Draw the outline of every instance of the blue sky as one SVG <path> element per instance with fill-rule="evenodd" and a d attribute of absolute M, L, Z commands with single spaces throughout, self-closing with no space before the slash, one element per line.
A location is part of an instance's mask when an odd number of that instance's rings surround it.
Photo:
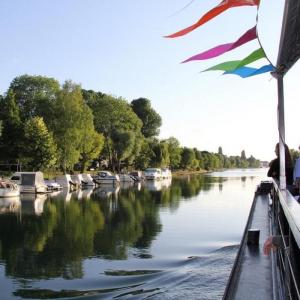
<path fill-rule="evenodd" d="M 84 88 L 123 97 L 129 101 L 141 97 L 150 99 L 154 108 L 162 117 L 161 138 L 176 137 L 181 145 L 216 152 L 220 145 L 226 155 L 239 155 L 244 148 L 247 156 L 270 160 L 274 155 L 274 146 L 278 139 L 276 120 L 277 96 L 276 80 L 267 74 L 244 79 L 231 75 L 222 76 L 219 71 L 200 73 L 200 71 L 224 61 L 242 59 L 260 46 L 256 40 L 221 56 L 207 61 L 179 64 L 182 60 L 219 44 L 233 42 L 255 24 L 256 7 L 240 7 L 229 10 L 186 36 L 175 39 L 166 39 L 162 37 L 190 25 L 195 22 L 206 12 L 221 2 L 209 0 L 143 0 L 0 0 L 0 34 L 2 43 L 0 49 L 0 94 L 6 92 L 12 79 L 23 74 L 40 75 L 54 77 L 61 83 L 70 78 Z M 258 28 L 260 39 L 269 58 L 275 65 L 280 32 L 284 0 L 261 0 Z M 297 63 L 285 78 L 286 128 L 286 142 L 292 148 L 297 148 L 300 142 L 298 133 L 299 89 L 300 68 Z M 252 66 L 260 66 L 269 62 L 262 60 Z M 183 11 L 181 9 L 191 2 Z"/>

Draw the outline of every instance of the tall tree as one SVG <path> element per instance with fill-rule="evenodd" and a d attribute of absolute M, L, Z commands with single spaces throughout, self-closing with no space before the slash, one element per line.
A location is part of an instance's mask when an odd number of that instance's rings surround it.
<path fill-rule="evenodd" d="M 178 140 L 174 137 L 171 137 L 164 141 L 166 142 L 168 146 L 168 150 L 170 162 L 170 167 L 173 169 L 179 168 L 181 160 L 181 158 L 182 148 L 181 148 Z"/>
<path fill-rule="evenodd" d="M 157 136 L 159 133 L 159 128 L 162 124 L 162 120 L 159 114 L 151 107 L 151 101 L 145 98 L 140 98 L 135 100 L 131 101 L 131 106 L 133 110 L 141 120 L 143 124 L 142 128 L 141 130 L 143 135 L 147 138 Z"/>
<path fill-rule="evenodd" d="M 35 170 L 43 170 L 55 165 L 57 158 L 57 151 L 56 146 L 54 142 L 52 134 L 48 132 L 48 130 L 43 120 L 43 118 L 39 117 L 34 117 L 27 120 L 24 127 L 24 134 L 25 138 L 24 140 L 26 147 L 24 147 L 23 154 L 24 163 L 28 166 L 26 167 Z"/>
<path fill-rule="evenodd" d="M 29 118 L 36 116 L 40 116 L 44 118 L 44 122 L 48 125 L 48 122 L 52 122 L 53 112 L 53 104 L 56 98 L 56 96 L 60 88 L 59 82 L 55 79 L 42 76 L 38 76 L 22 75 L 14 79 L 10 85 L 9 89 L 13 91 L 15 95 L 16 102 L 20 110 L 20 115 L 22 120 L 24 121 Z"/>
<path fill-rule="evenodd" d="M 111 167 L 114 171 L 118 167 L 120 158 L 122 160 L 126 158 L 133 157 L 138 154 L 142 139 L 141 129 L 142 125 L 141 121 L 133 111 L 129 104 L 123 98 L 115 98 L 105 94 L 102 98 L 97 97 L 94 102 L 90 105 L 93 111 L 95 128 L 98 132 L 103 134 L 105 138 L 105 144 L 104 151 L 109 161 Z M 130 144 L 124 142 L 124 135 L 128 135 Z M 121 142 L 122 146 L 119 146 Z"/>
<path fill-rule="evenodd" d="M 93 119 L 93 115 L 91 109 L 84 103 L 83 114 L 83 121 L 84 125 L 83 130 L 83 134 L 82 138 L 80 142 L 80 153 L 81 171 L 83 174 L 86 170 L 87 164 L 99 156 L 104 144 L 104 136 L 96 132 L 94 128 Z"/>
<path fill-rule="evenodd" d="M 1 105 L 0 116 L 1 121 L 2 125 L 2 132 L 0 140 L 0 159 L 16 163 L 20 157 L 21 146 L 23 137 L 23 130 L 18 106 L 16 104 L 15 96 L 12 90 L 9 90 L 5 98 L 2 99 L 0 105 Z"/>
<path fill-rule="evenodd" d="M 54 134 L 54 138 L 58 147 L 59 157 L 59 162 L 61 169 L 65 172 L 68 170 L 72 170 L 75 163 L 79 161 L 81 149 L 80 147 L 84 134 L 84 129 L 86 125 L 86 119 L 84 116 L 85 112 L 85 105 L 82 97 L 80 85 L 75 84 L 70 81 L 66 81 L 63 86 L 61 91 L 58 94 L 54 107 L 56 113 L 56 117 L 53 121 L 52 129 Z"/>

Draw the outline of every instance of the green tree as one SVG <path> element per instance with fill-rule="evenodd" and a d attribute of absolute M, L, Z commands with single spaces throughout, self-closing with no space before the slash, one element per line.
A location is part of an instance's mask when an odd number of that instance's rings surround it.
<path fill-rule="evenodd" d="M 85 172 L 88 164 L 94 159 L 98 157 L 100 153 L 103 148 L 104 142 L 104 136 L 96 132 L 94 128 L 93 119 L 93 115 L 91 109 L 85 104 L 83 108 L 83 121 L 84 123 L 82 139 L 80 141 L 80 152 L 81 172 L 83 173 Z"/>
<path fill-rule="evenodd" d="M 24 141 L 26 146 L 24 147 L 23 156 L 28 168 L 35 170 L 41 170 L 46 169 L 52 166 L 56 163 L 57 156 L 56 155 L 56 146 L 54 142 L 52 134 L 49 133 L 45 124 L 42 117 L 34 117 L 26 121 L 24 128 L 24 134 L 25 138 Z"/>
<path fill-rule="evenodd" d="M 218 149 L 218 154 L 223 155 L 223 151 L 221 146 L 219 146 Z"/>
<path fill-rule="evenodd" d="M 48 123 L 52 121 L 53 113 L 53 103 L 55 102 L 56 96 L 60 88 L 59 82 L 55 79 L 41 76 L 22 75 L 14 79 L 10 85 L 9 90 L 12 90 L 15 95 L 16 102 L 20 110 L 20 116 L 23 121 L 27 119 L 36 116 L 44 117 L 43 118 L 48 127 Z"/>
<path fill-rule="evenodd" d="M 81 142 L 85 133 L 85 128 L 87 121 L 86 111 L 81 92 L 80 86 L 69 81 L 66 81 L 58 95 L 54 105 L 54 108 L 56 113 L 56 117 L 53 121 L 52 128 L 55 140 L 58 148 L 59 158 L 59 164 L 63 172 L 73 169 L 74 164 L 78 162 L 80 158 L 81 148 Z"/>
<path fill-rule="evenodd" d="M 122 160 L 131 158 L 132 161 L 139 152 L 142 141 L 142 136 L 141 132 L 142 122 L 133 111 L 129 104 L 123 98 L 115 98 L 111 96 L 105 95 L 102 97 L 96 97 L 93 102 L 89 104 L 93 111 L 95 128 L 98 132 L 103 134 L 105 138 L 104 154 L 105 154 L 109 161 L 110 167 L 114 170 L 120 165 Z M 125 143 L 124 138 L 127 134 L 129 141 Z"/>
<path fill-rule="evenodd" d="M 157 136 L 159 133 L 159 128 L 162 124 L 162 120 L 159 114 L 151 107 L 151 101 L 145 98 L 140 98 L 135 100 L 131 101 L 131 106 L 133 110 L 141 120 L 143 124 L 142 128 L 141 130 L 143 135 L 147 138 Z"/>
<path fill-rule="evenodd" d="M 246 160 L 246 155 L 244 150 L 242 150 L 241 154 L 241 158 L 242 160 Z"/>
<path fill-rule="evenodd" d="M 0 140 L 0 159 L 13 162 L 17 162 L 20 157 L 20 154 L 22 146 L 21 146 L 23 138 L 23 130 L 21 121 L 20 116 L 19 109 L 16 103 L 15 96 L 12 90 L 9 90 L 5 98 L 2 98 L 0 105 L 1 107 L 0 113 L 0 117 L 2 125 L 2 132 Z"/>
<path fill-rule="evenodd" d="M 181 167 L 185 169 L 193 168 L 193 163 L 195 162 L 195 158 L 196 158 L 194 150 L 186 147 L 184 147 L 182 152 L 181 159 Z"/>
<path fill-rule="evenodd" d="M 167 143 L 168 147 L 169 158 L 170 162 L 170 166 L 172 169 L 176 169 L 180 167 L 181 158 L 182 148 L 181 148 L 178 140 L 174 137 L 171 137 L 164 141 Z"/>

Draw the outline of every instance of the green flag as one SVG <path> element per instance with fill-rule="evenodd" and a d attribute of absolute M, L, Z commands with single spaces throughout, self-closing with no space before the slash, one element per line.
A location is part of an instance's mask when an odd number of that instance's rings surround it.
<path fill-rule="evenodd" d="M 262 48 L 259 48 L 253 52 L 245 58 L 243 60 L 231 61 L 224 62 L 207 69 L 203 71 L 202 72 L 214 70 L 228 71 L 232 71 L 241 67 L 249 64 L 266 56 Z"/>

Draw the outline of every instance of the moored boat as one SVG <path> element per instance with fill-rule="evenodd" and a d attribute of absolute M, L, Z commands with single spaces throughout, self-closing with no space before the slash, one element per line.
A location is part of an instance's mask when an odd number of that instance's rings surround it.
<path fill-rule="evenodd" d="M 158 180 L 162 179 L 162 172 L 160 168 L 147 168 L 144 172 L 144 176 L 146 180 Z"/>
<path fill-rule="evenodd" d="M 19 187 L 16 183 L 6 180 L 0 180 L 0 196 L 1 198 L 12 197 L 16 197 L 20 195 L 20 191 Z"/>
<path fill-rule="evenodd" d="M 23 193 L 34 193 L 32 194 L 39 193 L 47 193 L 48 189 L 48 188 L 44 180 L 44 177 L 42 172 L 38 171 L 39 172 L 18 172 L 14 173 L 10 180 L 18 184 L 20 188 L 20 192 Z"/>
<path fill-rule="evenodd" d="M 114 175 L 108 171 L 101 171 L 94 177 L 94 181 L 99 184 L 118 184 L 120 181 L 120 179 L 118 175 Z"/>

